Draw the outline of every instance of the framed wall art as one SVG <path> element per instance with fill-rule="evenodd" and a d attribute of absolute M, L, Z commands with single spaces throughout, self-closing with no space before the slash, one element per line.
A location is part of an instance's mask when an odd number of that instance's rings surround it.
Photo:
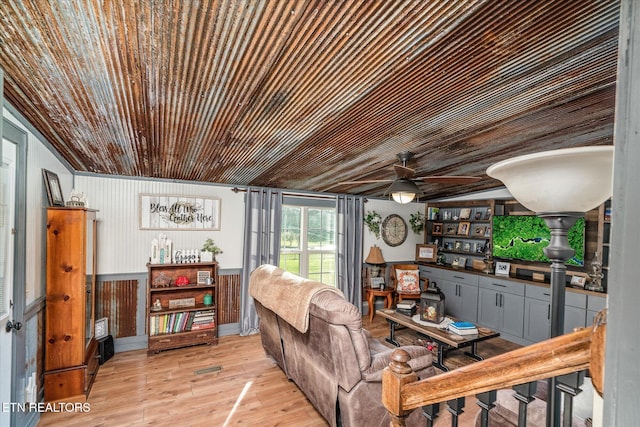
<path fill-rule="evenodd" d="M 142 231 L 146 229 L 153 230 L 220 230 L 220 218 L 221 200 L 217 198 L 198 196 L 166 195 L 157 194 L 139 194 L 139 227 Z"/>
<path fill-rule="evenodd" d="M 437 258 L 437 246 L 433 244 L 416 244 L 416 261 L 435 262 Z"/>
<path fill-rule="evenodd" d="M 48 200 L 50 206 L 65 206 L 64 200 L 59 179 L 57 174 L 53 172 L 46 169 L 42 169 L 44 182 L 47 194 Z"/>

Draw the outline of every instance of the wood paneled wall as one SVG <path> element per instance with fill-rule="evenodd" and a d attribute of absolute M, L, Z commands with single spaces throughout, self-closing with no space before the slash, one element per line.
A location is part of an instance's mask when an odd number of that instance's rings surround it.
<path fill-rule="evenodd" d="M 96 319 L 107 317 L 109 332 L 114 338 L 137 336 L 136 317 L 138 302 L 138 288 L 139 284 L 138 280 L 114 280 L 112 281 L 98 281 L 96 287 Z"/>
<path fill-rule="evenodd" d="M 241 274 L 233 274 L 229 275 L 222 275 L 218 276 L 218 320 L 219 324 L 235 323 L 239 322 L 239 314 L 241 279 Z"/>

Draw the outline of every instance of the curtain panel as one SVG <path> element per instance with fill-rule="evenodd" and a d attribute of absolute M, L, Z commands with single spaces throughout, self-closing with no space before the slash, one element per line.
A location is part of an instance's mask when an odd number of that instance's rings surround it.
<path fill-rule="evenodd" d="M 363 222 L 364 200 L 361 196 L 338 195 L 336 199 L 337 221 L 337 286 L 344 294 L 346 299 L 353 304 L 362 312 L 363 289 L 362 284 L 362 260 Z"/>
<path fill-rule="evenodd" d="M 272 189 L 249 187 L 246 194 L 245 211 L 245 226 L 242 281 L 240 296 L 240 335 L 243 336 L 258 333 L 259 321 L 253 299 L 249 294 L 249 280 L 251 272 L 260 265 L 267 264 L 278 265 L 281 228 L 282 192 Z"/>

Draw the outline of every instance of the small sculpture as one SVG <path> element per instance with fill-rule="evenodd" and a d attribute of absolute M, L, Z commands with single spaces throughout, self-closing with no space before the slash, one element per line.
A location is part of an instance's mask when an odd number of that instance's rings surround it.
<path fill-rule="evenodd" d="M 599 292 L 605 292 L 601 282 L 604 277 L 604 275 L 602 272 L 602 264 L 599 253 L 600 252 L 596 251 L 590 263 L 589 282 L 585 287 L 587 290 Z"/>

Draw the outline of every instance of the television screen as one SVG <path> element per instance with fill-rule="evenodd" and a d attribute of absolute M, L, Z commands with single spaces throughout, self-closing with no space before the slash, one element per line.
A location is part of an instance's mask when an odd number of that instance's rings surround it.
<path fill-rule="evenodd" d="M 539 262 L 550 262 L 549 258 L 545 255 L 543 250 L 550 242 L 550 230 L 542 218 L 535 216 L 493 216 L 493 256 L 497 258 Z M 569 244 L 575 251 L 574 257 L 567 261 L 567 265 L 584 266 L 584 249 L 585 223 L 584 218 L 579 218 L 568 233 Z"/>

